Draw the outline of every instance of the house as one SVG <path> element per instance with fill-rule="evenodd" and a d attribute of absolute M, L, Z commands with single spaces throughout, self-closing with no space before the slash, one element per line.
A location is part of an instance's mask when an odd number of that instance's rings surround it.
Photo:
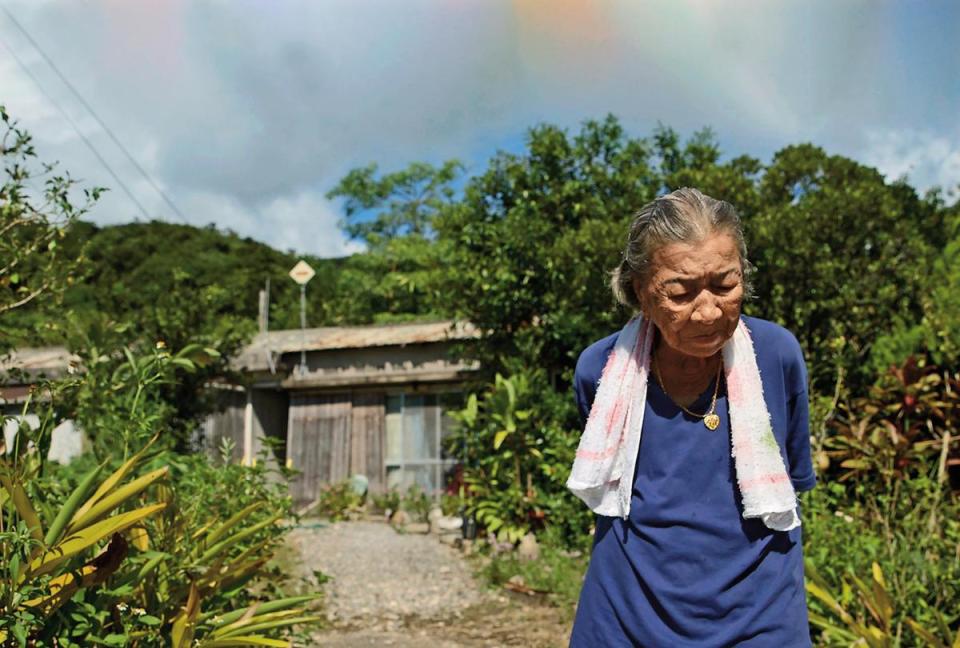
<path fill-rule="evenodd" d="M 329 327 L 261 332 L 231 363 L 244 378 L 244 385 L 221 385 L 225 409 L 206 420 L 202 432 L 206 447 L 216 449 L 225 437 L 232 440 L 236 459 L 247 463 L 260 459 L 275 460 L 299 472 L 290 485 L 292 497 L 301 504 L 315 500 L 322 486 L 358 474 L 366 475 L 371 492 L 408 488 L 415 483 L 428 493 L 440 490 L 455 462 L 444 450 L 443 441 L 452 428 L 448 411 L 460 407 L 464 385 L 479 366 L 454 357 L 455 346 L 480 334 L 469 324 L 441 321 L 369 326 Z"/>

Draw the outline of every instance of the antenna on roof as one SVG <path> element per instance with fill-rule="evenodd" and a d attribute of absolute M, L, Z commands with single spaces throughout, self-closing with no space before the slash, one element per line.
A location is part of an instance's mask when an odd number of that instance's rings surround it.
<path fill-rule="evenodd" d="M 258 329 L 264 340 L 264 351 L 271 374 L 276 374 L 276 369 L 273 350 L 269 346 L 269 339 L 267 335 L 269 331 L 270 280 L 269 276 L 265 282 L 265 288 L 259 291 L 258 318 Z"/>

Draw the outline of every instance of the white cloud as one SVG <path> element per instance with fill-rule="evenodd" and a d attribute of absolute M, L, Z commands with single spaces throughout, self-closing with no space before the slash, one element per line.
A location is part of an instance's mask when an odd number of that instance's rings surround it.
<path fill-rule="evenodd" d="M 336 257 L 348 255 L 362 250 L 362 245 L 347 240 L 337 226 L 338 215 L 333 205 L 322 196 L 312 192 L 302 192 L 290 197 L 281 197 L 261 205 L 246 204 L 223 194 L 199 191 L 192 191 L 185 194 L 180 207 L 192 225 L 201 226 L 212 223 L 227 227 L 238 234 L 265 241 L 275 248 L 282 250 L 292 250 L 322 257 Z"/>
<path fill-rule="evenodd" d="M 946 192 L 956 192 L 960 183 L 960 137 L 951 138 L 942 134 L 937 134 L 927 131 L 902 130 L 898 131 L 873 131 L 868 134 L 866 148 L 861 158 L 864 163 L 875 167 L 891 181 L 905 176 L 915 188 L 923 191 L 937 185 Z"/>
<path fill-rule="evenodd" d="M 325 198 L 313 192 L 303 192 L 291 197 L 280 197 L 256 209 L 260 229 L 266 228 L 275 233 L 275 246 L 284 249 L 301 250 L 322 257 L 334 257 L 347 255 L 364 250 L 362 245 L 356 242 L 347 240 L 337 225 L 339 215 L 333 205 Z"/>

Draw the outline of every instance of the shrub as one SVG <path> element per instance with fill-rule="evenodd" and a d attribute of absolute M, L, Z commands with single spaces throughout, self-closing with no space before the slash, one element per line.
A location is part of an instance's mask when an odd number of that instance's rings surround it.
<path fill-rule="evenodd" d="M 181 354 L 137 356 L 128 351 L 126 365 L 134 379 L 115 378 L 114 390 L 98 396 L 115 402 L 102 408 L 113 422 L 123 421 L 130 434 L 115 433 L 120 450 L 94 466 L 90 456 L 63 468 L 43 461 L 63 391 L 94 395 L 90 390 L 76 389 L 79 378 L 45 387 L 46 400 L 29 410 L 39 414 L 40 427 L 21 426 L 12 456 L 0 462 L 1 552 L 7 567 L 0 578 L 0 635 L 13 645 L 41 644 L 74 645 L 204 646 L 214 639 L 275 637 L 293 624 L 317 621 L 302 608 L 317 596 L 285 597 L 276 586 L 265 593 L 274 600 L 259 601 L 246 586 L 255 578 L 270 576 L 265 566 L 286 529 L 277 522 L 290 515 L 290 500 L 282 483 L 268 479 L 265 467 L 215 466 L 202 456 L 181 457 L 167 449 L 137 446 L 137 439 L 165 410 L 147 406 L 169 360 L 188 368 L 191 361 Z"/>
<path fill-rule="evenodd" d="M 401 509 L 402 495 L 397 489 L 390 489 L 382 493 L 372 495 L 371 501 L 375 510 L 380 513 L 395 512 Z"/>
<path fill-rule="evenodd" d="M 459 425 L 448 441 L 448 449 L 463 462 L 467 514 L 475 515 L 478 522 L 502 541 L 516 542 L 528 532 L 555 527 L 556 536 L 571 546 L 579 546 L 588 539 L 587 530 L 592 522 L 592 515 L 565 487 L 565 481 L 578 443 L 579 433 L 565 426 L 572 414 L 572 398 L 554 392 L 542 370 L 520 369 L 508 377 L 498 374 L 493 385 L 483 394 L 469 396 L 466 408 L 453 414 Z"/>
<path fill-rule="evenodd" d="M 960 416 L 960 374 L 908 358 L 901 366 L 892 368 L 878 380 L 866 396 L 858 397 L 840 405 L 838 413 L 828 424 L 828 436 L 824 439 L 825 455 L 829 460 L 830 472 L 841 480 L 880 481 L 889 489 L 893 480 L 902 480 L 932 469 L 940 482 L 946 482 L 950 474 L 960 472 L 960 439 L 955 426 Z"/>
<path fill-rule="evenodd" d="M 943 487 L 929 476 L 915 475 L 911 479 L 895 480 L 887 486 L 879 483 L 849 485 L 827 480 L 803 496 L 804 548 L 806 557 L 830 591 L 840 592 L 835 598 L 846 608 L 857 605 L 858 595 L 849 584 L 854 576 L 868 582 L 875 562 L 886 576 L 885 587 L 893 604 L 892 626 L 899 637 L 908 617 L 925 627 L 937 627 L 937 611 L 951 614 L 960 608 L 960 504 L 957 498 L 945 496 Z M 825 617 L 832 611 L 820 601 L 810 597 L 808 601 L 811 612 Z"/>
<path fill-rule="evenodd" d="M 327 485 L 321 488 L 316 504 L 311 510 L 311 514 L 328 518 L 332 521 L 347 520 L 351 514 L 361 513 L 365 497 L 356 491 L 348 480 L 336 483 Z"/>
<path fill-rule="evenodd" d="M 401 501 L 400 508 L 408 513 L 415 519 L 422 521 L 426 521 L 430 511 L 434 506 L 432 498 L 417 485 L 413 484 L 408 488 Z"/>

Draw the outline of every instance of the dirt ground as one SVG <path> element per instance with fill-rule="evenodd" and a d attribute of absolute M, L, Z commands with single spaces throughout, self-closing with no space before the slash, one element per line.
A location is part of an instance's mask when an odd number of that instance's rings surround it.
<path fill-rule="evenodd" d="M 434 535 L 399 533 L 383 522 L 341 522 L 329 525 L 320 521 L 306 521 L 289 535 L 283 562 L 306 583 L 314 580 L 315 569 L 330 578 L 322 587 L 327 597 L 324 608 L 329 623 L 312 635 L 312 645 L 336 648 L 370 648 L 384 646 L 399 648 L 472 648 L 506 646 L 525 646 L 529 648 L 550 648 L 567 646 L 570 624 L 565 614 L 539 597 L 486 589 L 473 577 L 473 568 L 459 551 L 440 543 Z"/>
<path fill-rule="evenodd" d="M 447 618 L 424 619 L 417 617 L 406 617 L 400 625 L 388 630 L 357 628 L 346 625 L 338 625 L 314 635 L 315 645 L 339 648 L 372 648 L 382 646 L 392 646 L 398 648 L 472 648 L 506 646 L 527 646 L 531 648 L 550 648 L 566 646 L 569 632 L 555 608 L 512 597 L 499 598 L 494 596 L 489 601 L 471 606 L 460 613 Z"/>

